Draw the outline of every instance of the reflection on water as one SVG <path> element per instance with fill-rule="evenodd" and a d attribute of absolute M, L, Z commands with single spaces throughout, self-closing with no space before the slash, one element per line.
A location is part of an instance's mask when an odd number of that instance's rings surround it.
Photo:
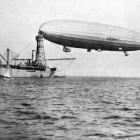
<path fill-rule="evenodd" d="M 129 139 L 140 140 L 140 79 L 118 78 L 96 78 L 94 77 L 90 78 L 84 77 L 86 78 L 75 78 L 53 79 L 39 79 L 35 78 L 29 79 L 16 79 L 8 81 L 0 81 L 0 138 L 7 138 L 20 139 L 18 138 L 29 139 L 40 138 L 56 140 L 67 139 L 71 140 L 100 139 L 106 140 L 107 139 Z"/>

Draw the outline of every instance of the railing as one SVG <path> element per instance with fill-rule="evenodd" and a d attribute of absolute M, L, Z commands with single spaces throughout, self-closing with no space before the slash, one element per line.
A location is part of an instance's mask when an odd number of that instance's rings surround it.
<path fill-rule="evenodd" d="M 46 66 L 33 66 L 19 65 L 9 65 L 10 68 L 13 69 L 28 70 L 32 70 L 39 71 L 45 71 L 46 70 Z M 7 68 L 7 64 L 0 64 L 0 67 Z"/>

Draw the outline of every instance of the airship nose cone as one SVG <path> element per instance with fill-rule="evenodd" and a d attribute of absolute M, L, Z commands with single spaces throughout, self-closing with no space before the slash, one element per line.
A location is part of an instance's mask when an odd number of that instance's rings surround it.
<path fill-rule="evenodd" d="M 39 31 L 40 32 L 46 34 L 54 33 L 58 32 L 57 25 L 56 27 L 57 23 L 53 21 L 51 21 L 49 22 L 44 23 L 40 26 Z"/>

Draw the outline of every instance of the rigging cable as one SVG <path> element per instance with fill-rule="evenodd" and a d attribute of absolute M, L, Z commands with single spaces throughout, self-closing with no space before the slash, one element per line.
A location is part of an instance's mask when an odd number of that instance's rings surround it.
<path fill-rule="evenodd" d="M 69 55 L 71 59 L 71 63 L 68 64 L 65 68 L 57 70 L 55 71 L 62 71 L 69 68 L 67 67 L 71 67 L 70 66 L 76 58 L 73 58 L 73 56 L 71 54 L 64 52 L 65 54 Z M 53 47 L 54 46 L 58 49 L 62 51 L 62 48 L 61 50 L 60 45 L 57 45 L 53 43 Z M 60 63 L 56 65 L 56 64 L 53 66 L 57 66 L 64 63 Z M 63 58 L 60 58 L 61 61 Z M 53 61 L 53 59 L 50 59 L 51 60 Z M 47 52 L 46 49 L 45 52 Z M 65 61 L 67 59 L 66 57 Z M 69 57 L 68 60 L 70 60 Z M 46 60 L 47 60 L 47 59 L 46 58 Z M 55 61 L 55 60 L 54 59 L 54 61 Z M 48 59 L 48 60 L 49 60 L 49 59 Z"/>

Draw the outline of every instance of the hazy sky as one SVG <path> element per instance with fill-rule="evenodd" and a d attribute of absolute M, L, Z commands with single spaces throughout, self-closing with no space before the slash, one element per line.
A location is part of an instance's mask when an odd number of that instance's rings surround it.
<path fill-rule="evenodd" d="M 6 48 L 12 49 L 17 52 L 25 52 L 27 53 L 31 51 L 32 47 L 30 47 L 30 44 L 35 43 L 35 34 L 36 36 L 40 25 L 45 22 L 50 20 L 59 19 L 72 19 L 103 23 L 113 25 L 121 26 L 135 31 L 140 32 L 140 0 L 0 0 L 0 46 L 0 50 L 2 54 Z M 77 59 L 69 68 L 59 73 L 65 75 L 81 75 L 104 76 L 140 76 L 140 51 L 134 52 L 130 52 L 130 57 L 124 57 L 124 54 L 119 52 L 108 52 L 104 51 L 99 53 L 93 50 L 93 51 L 89 53 L 84 50 L 76 49 L 72 49 L 71 55 L 77 58 Z M 62 54 L 62 47 L 51 43 L 45 40 L 45 48 L 47 51 L 47 58 L 53 58 L 60 57 L 60 54 Z M 22 49 L 28 46 L 28 50 L 25 51 Z"/>

